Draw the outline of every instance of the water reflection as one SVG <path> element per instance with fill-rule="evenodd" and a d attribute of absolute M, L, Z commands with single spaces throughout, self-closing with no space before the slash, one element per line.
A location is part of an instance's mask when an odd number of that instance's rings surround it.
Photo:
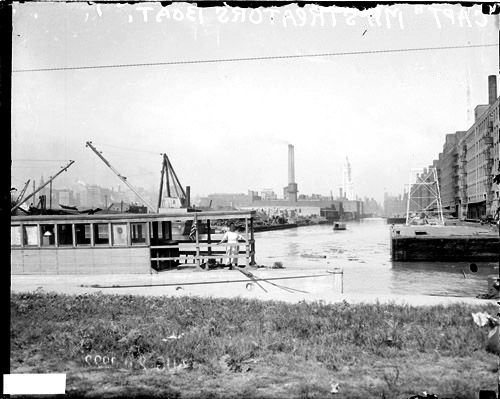
<path fill-rule="evenodd" d="M 416 294 L 473 296 L 486 291 L 486 276 L 498 273 L 498 263 L 478 263 L 478 273 L 470 273 L 468 262 L 391 262 L 390 257 L 390 241 L 389 228 L 384 219 L 367 219 L 359 222 L 348 222 L 346 231 L 334 231 L 331 225 L 308 226 L 287 230 L 260 232 L 255 234 L 257 255 L 256 259 L 259 264 L 270 265 L 279 260 L 288 270 L 307 269 L 311 271 L 322 271 L 336 267 L 344 268 L 344 292 L 383 294 Z"/>

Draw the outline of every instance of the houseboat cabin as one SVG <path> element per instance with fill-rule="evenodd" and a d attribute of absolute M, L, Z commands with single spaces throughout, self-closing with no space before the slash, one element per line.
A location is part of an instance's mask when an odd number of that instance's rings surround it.
<path fill-rule="evenodd" d="M 253 231 L 254 211 L 230 211 L 220 212 L 197 212 L 149 214 L 40 215 L 20 216 L 11 216 L 11 274 L 89 274 L 154 273 L 164 270 L 188 267 L 202 267 L 211 258 L 222 264 L 227 259 L 225 246 L 215 246 L 222 238 L 225 227 L 232 223 L 239 226 L 246 241 L 240 244 L 238 257 L 241 264 L 249 265 L 255 263 L 255 247 Z"/>

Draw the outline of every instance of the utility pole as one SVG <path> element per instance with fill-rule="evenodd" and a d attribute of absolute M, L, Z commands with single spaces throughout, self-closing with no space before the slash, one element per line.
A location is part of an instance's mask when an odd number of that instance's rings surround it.
<path fill-rule="evenodd" d="M 52 180 L 50 180 L 49 189 L 49 209 L 52 209 Z"/>
<path fill-rule="evenodd" d="M 86 147 L 89 147 L 106 165 L 107 166 L 114 172 L 123 183 L 126 184 L 129 189 L 134 192 L 139 199 L 154 213 L 156 213 L 156 211 L 127 181 L 125 176 L 123 176 L 114 168 L 111 165 L 104 157 L 101 152 L 100 152 L 93 146 L 91 141 L 87 141 L 86 143 Z"/>
<path fill-rule="evenodd" d="M 60 174 L 68 169 L 75 161 L 71 160 L 70 160 L 68 164 L 64 167 L 56 174 L 52 177 L 45 183 L 36 190 L 34 190 L 32 194 L 23 199 L 19 202 L 13 207 L 11 208 L 11 212 L 15 211 L 21 205 L 29 199 L 35 196 L 35 194 L 42 190 L 45 187 L 49 184 Z M 35 185 L 35 181 L 33 181 L 33 185 Z"/>

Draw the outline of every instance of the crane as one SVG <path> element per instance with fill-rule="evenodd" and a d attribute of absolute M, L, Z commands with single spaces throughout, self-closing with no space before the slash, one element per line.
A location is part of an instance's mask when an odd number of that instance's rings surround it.
<path fill-rule="evenodd" d="M 127 187 L 136 194 L 136 196 L 154 213 L 156 213 L 156 210 L 138 193 L 130 183 L 128 183 L 127 178 L 119 173 L 104 157 L 101 152 L 100 152 L 93 146 L 91 141 L 87 141 L 86 143 L 86 147 L 88 147 L 110 168 Z"/>
<path fill-rule="evenodd" d="M 25 184 L 23 188 L 14 202 L 14 205 L 19 203 L 20 199 L 21 200 L 25 193 L 30 182 L 30 179 L 28 179 L 28 180 Z"/>
<path fill-rule="evenodd" d="M 162 200 L 164 176 L 166 180 L 165 185 L 166 189 L 167 197 L 171 197 L 171 185 L 177 197 L 181 202 L 182 207 L 187 207 L 187 196 L 167 155 L 162 153 L 163 159 L 161 175 L 160 184 L 158 204 L 157 208 L 159 213 L 161 205 Z"/>
<path fill-rule="evenodd" d="M 76 161 L 70 160 L 68 164 L 64 167 L 56 174 L 52 177 L 50 177 L 48 181 L 28 196 L 16 203 L 16 205 L 11 208 L 11 212 L 13 212 L 29 199 L 31 198 L 49 184 L 59 175 L 66 170 Z M 26 190 L 27 184 L 23 190 L 24 191 Z"/>

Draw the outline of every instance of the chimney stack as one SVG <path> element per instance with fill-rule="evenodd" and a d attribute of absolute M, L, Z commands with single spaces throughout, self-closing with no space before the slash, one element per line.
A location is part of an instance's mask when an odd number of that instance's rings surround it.
<path fill-rule="evenodd" d="M 295 184 L 294 161 L 294 146 L 290 144 L 288 146 L 288 190 L 287 188 L 289 200 L 291 203 L 297 202 L 297 193 L 298 191 L 296 182 Z"/>
<path fill-rule="evenodd" d="M 489 105 L 492 105 L 497 99 L 497 82 L 496 75 L 491 75 L 489 76 L 488 77 L 488 81 L 489 101 Z"/>
<path fill-rule="evenodd" d="M 295 183 L 294 164 L 294 146 L 290 144 L 288 146 L 288 183 Z"/>

